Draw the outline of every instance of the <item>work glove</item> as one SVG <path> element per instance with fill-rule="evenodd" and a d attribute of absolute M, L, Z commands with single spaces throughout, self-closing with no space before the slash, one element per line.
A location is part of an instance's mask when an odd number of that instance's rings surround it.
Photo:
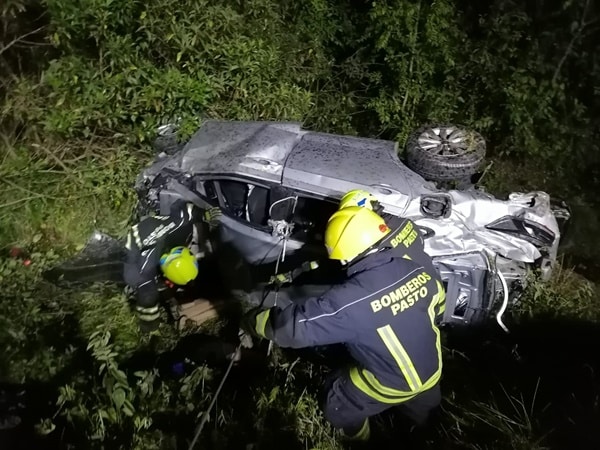
<path fill-rule="evenodd" d="M 317 261 L 305 261 L 299 268 L 292 272 L 292 273 L 293 278 L 296 278 L 299 274 L 313 270 L 319 268 L 319 262 Z M 297 274 L 295 273 L 298 272 Z"/>
<path fill-rule="evenodd" d="M 208 224 L 211 231 L 215 229 L 219 226 L 220 220 L 222 216 L 222 210 L 218 207 L 215 207 L 208 209 L 204 212 L 203 217 L 204 221 Z"/>
<path fill-rule="evenodd" d="M 257 332 L 257 316 L 266 310 L 258 307 L 250 310 L 242 317 L 240 324 L 240 328 L 251 337 L 258 338 L 265 338 L 262 336 Z"/>
<path fill-rule="evenodd" d="M 319 265 L 318 261 L 306 261 L 297 268 L 292 271 L 281 274 L 278 274 L 270 277 L 269 284 L 279 287 L 287 283 L 292 283 L 294 279 L 303 273 L 313 270 L 318 269 Z"/>
<path fill-rule="evenodd" d="M 252 348 L 253 346 L 252 336 L 247 332 L 244 329 L 240 328 L 238 334 L 238 338 L 242 347 L 245 348 Z"/>
<path fill-rule="evenodd" d="M 292 283 L 293 279 L 292 272 L 285 272 L 287 273 L 278 274 L 270 277 L 269 282 L 270 285 L 275 285 L 273 286 L 279 287 L 287 283 Z"/>

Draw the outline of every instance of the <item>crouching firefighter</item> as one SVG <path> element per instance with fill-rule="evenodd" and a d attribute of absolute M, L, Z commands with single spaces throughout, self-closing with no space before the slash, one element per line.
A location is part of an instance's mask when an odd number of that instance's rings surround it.
<path fill-rule="evenodd" d="M 161 291 L 173 289 L 177 286 L 184 286 L 196 279 L 199 272 L 198 260 L 189 248 L 196 233 L 195 223 L 203 219 L 212 227 L 219 218 L 211 216 L 213 211 L 209 210 L 201 217 L 199 209 L 181 200 L 174 203 L 169 216 L 148 216 L 132 227 L 128 235 L 126 244 L 127 254 L 124 269 L 124 278 L 127 285 L 135 291 L 136 307 L 140 328 L 146 332 L 156 329 L 159 323 Z"/>
<path fill-rule="evenodd" d="M 325 240 L 329 258 L 340 261 L 347 266 L 347 277 L 342 284 L 336 285 L 319 297 L 295 303 L 283 309 L 252 310 L 244 317 L 243 326 L 256 336 L 264 337 L 283 347 L 299 348 L 344 343 L 354 361 L 353 367 L 334 373 L 326 387 L 326 398 L 323 406 L 325 415 L 334 427 L 341 428 L 347 437 L 364 440 L 369 438 L 369 417 L 396 406 L 419 426 L 425 423 L 431 411 L 439 405 L 441 398 L 439 384 L 442 368 L 440 333 L 435 323 L 435 307 L 445 296 L 441 280 L 430 264 L 427 268 L 413 260 L 401 257 L 388 247 L 379 245 L 391 232 L 383 219 L 369 209 L 360 207 L 347 207 L 334 213 L 327 224 Z"/>

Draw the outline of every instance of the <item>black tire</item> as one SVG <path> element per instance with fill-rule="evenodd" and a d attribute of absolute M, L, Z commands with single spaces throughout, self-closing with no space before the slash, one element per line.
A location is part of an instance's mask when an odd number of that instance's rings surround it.
<path fill-rule="evenodd" d="M 437 182 L 462 180 L 469 179 L 482 168 L 485 160 L 486 146 L 484 138 L 478 133 L 461 126 L 449 124 L 433 124 L 419 128 L 409 136 L 406 146 L 406 160 L 408 167 L 429 181 Z"/>

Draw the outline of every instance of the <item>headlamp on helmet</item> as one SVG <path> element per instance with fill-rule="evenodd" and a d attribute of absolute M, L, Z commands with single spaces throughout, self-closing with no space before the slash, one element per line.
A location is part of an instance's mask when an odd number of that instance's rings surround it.
<path fill-rule="evenodd" d="M 382 208 L 379 202 L 375 196 L 366 190 L 356 189 L 348 192 L 343 196 L 340 202 L 339 209 L 343 209 L 349 207 L 356 206 L 366 208 L 373 211 L 377 213 L 381 212 Z"/>

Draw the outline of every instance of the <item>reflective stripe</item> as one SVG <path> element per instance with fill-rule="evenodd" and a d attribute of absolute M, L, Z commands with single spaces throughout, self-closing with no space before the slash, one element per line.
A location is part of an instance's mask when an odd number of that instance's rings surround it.
<path fill-rule="evenodd" d="M 438 280 L 437 282 L 438 292 L 437 297 L 438 299 L 437 303 L 438 307 L 438 311 L 437 314 L 440 315 L 444 313 L 446 309 L 446 294 L 443 286 Z"/>
<path fill-rule="evenodd" d="M 256 321 L 255 330 L 260 336 L 265 337 L 266 337 L 265 332 L 266 325 L 270 315 L 270 309 L 267 310 L 262 312 L 256 316 Z"/>
<path fill-rule="evenodd" d="M 406 255 L 403 255 L 404 260 L 405 259 L 412 260 L 412 259 L 408 254 L 404 254 Z"/>
<path fill-rule="evenodd" d="M 133 238 L 134 236 L 136 244 L 140 250 L 142 247 L 142 242 L 139 234 L 139 230 L 138 225 L 134 225 L 132 228 Z"/>
<path fill-rule="evenodd" d="M 136 306 L 136 310 L 138 314 L 139 319 L 143 321 L 153 321 L 159 318 L 160 316 L 159 305 L 150 307 L 146 307 Z"/>
<path fill-rule="evenodd" d="M 351 380 L 355 386 L 367 395 L 376 400 L 388 404 L 398 404 L 409 400 L 417 395 L 434 387 L 440 380 L 442 369 L 442 361 L 440 331 L 435 324 L 435 308 L 440 302 L 445 300 L 445 292 L 442 284 L 437 280 L 438 293 L 434 295 L 428 309 L 428 313 L 431 325 L 435 335 L 438 358 L 438 368 L 427 381 L 420 386 L 419 390 L 410 392 L 402 391 L 382 385 L 371 372 L 365 369 L 360 369 L 356 367 L 351 368 L 349 374 Z M 405 376 L 408 382 L 409 377 Z M 446 303 L 443 303 L 444 308 Z M 378 329 L 379 332 L 383 329 Z"/>
<path fill-rule="evenodd" d="M 438 301 L 437 303 L 441 305 L 445 305 L 446 298 L 446 294 L 443 285 L 438 281 L 436 281 L 438 289 L 438 295 L 437 293 Z"/>
<path fill-rule="evenodd" d="M 390 352 L 408 383 L 411 391 L 417 391 L 421 388 L 422 384 L 421 380 L 411 360 L 390 325 L 386 325 L 385 327 L 378 328 L 377 331 L 387 348 Z"/>
<path fill-rule="evenodd" d="M 138 314 L 138 318 L 143 321 L 152 321 L 156 320 L 160 317 L 160 313 L 158 312 L 157 312 L 153 314 Z"/>
<path fill-rule="evenodd" d="M 436 305 L 445 300 L 445 293 L 444 288 L 442 284 L 439 280 L 435 280 L 438 288 L 438 293 L 434 295 L 431 303 L 428 309 L 428 313 L 430 318 L 431 325 L 433 330 L 436 335 L 436 347 L 438 355 L 438 368 L 437 370 L 426 384 L 431 382 L 434 379 L 437 384 L 437 382 L 441 376 L 442 367 L 443 365 L 442 360 L 441 345 L 440 332 L 439 328 L 435 324 L 435 319 L 436 315 L 434 310 Z M 445 302 L 444 307 L 445 309 Z"/>
<path fill-rule="evenodd" d="M 383 386 L 378 381 L 370 372 L 365 369 L 359 369 L 355 367 L 350 369 L 350 378 L 354 385 L 368 396 L 382 403 L 389 404 L 398 404 L 411 399 L 418 394 L 409 392 L 404 392 Z"/>
<path fill-rule="evenodd" d="M 148 307 L 136 306 L 136 311 L 138 311 L 140 313 L 148 314 L 153 313 L 159 310 L 159 306 L 157 304 L 156 306 Z"/>
<path fill-rule="evenodd" d="M 144 255 L 143 255 L 145 259 L 143 264 L 140 270 L 140 273 L 143 273 L 146 267 L 146 266 L 150 260 L 150 255 L 154 252 L 156 248 L 154 248 L 152 249 Z"/>
<path fill-rule="evenodd" d="M 131 250 L 132 248 L 132 232 L 128 233 L 125 247 L 126 247 L 127 250 Z"/>
<path fill-rule="evenodd" d="M 370 435 L 370 430 L 369 419 L 367 418 L 360 429 L 356 434 L 352 435 L 348 435 L 344 434 L 349 440 L 362 441 L 366 441 L 369 439 Z"/>
<path fill-rule="evenodd" d="M 439 315 L 445 312 L 446 307 L 445 303 L 439 306 L 437 314 Z"/>
<path fill-rule="evenodd" d="M 156 313 L 151 315 L 145 314 L 139 314 L 138 316 L 140 320 L 150 322 L 156 320 L 160 318 L 160 313 L 158 312 Z"/>

